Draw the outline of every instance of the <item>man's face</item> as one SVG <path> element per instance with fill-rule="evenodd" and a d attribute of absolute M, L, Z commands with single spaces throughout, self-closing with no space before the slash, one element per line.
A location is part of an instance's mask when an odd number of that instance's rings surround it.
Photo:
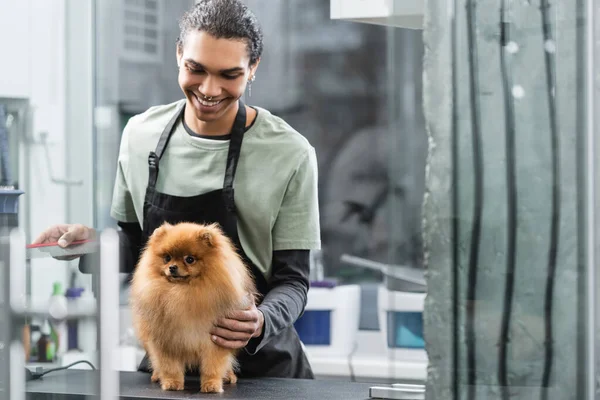
<path fill-rule="evenodd" d="M 203 31 L 191 31 L 186 36 L 182 47 L 178 49 L 177 56 L 179 67 L 178 82 L 187 99 L 187 103 L 193 111 L 197 119 L 204 122 L 216 121 L 234 107 L 237 101 L 244 93 L 249 77 L 253 76 L 258 63 L 253 66 L 249 65 L 249 58 L 246 41 L 238 39 L 229 39 L 217 38 Z"/>

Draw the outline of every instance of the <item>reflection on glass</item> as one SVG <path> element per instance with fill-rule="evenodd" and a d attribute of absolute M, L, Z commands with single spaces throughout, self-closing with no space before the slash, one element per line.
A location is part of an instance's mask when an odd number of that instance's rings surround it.
<path fill-rule="evenodd" d="M 583 121 L 586 114 L 584 62 L 585 47 L 583 2 L 533 4 L 503 1 L 493 7 L 480 7 L 477 1 L 465 1 L 454 4 L 452 20 L 436 22 L 448 28 L 445 38 L 429 31 L 426 47 L 431 49 L 425 73 L 431 85 L 425 105 L 431 127 L 430 134 L 436 150 L 430 156 L 427 205 L 425 211 L 430 296 L 425 314 L 425 337 L 430 360 L 429 386 L 433 392 L 455 398 L 538 398 L 542 399 L 589 398 L 586 337 L 588 295 L 584 287 L 589 277 L 585 264 L 587 213 L 585 208 L 586 176 L 585 151 L 586 133 Z M 436 69 L 451 60 L 453 76 L 449 76 Z M 445 310 L 449 311 L 452 319 L 437 319 Z M 431 7 L 445 9 L 449 3 L 441 2 Z M 451 340 L 440 337 L 439 332 L 447 332 Z M 443 101 L 433 100 L 437 94 Z"/>
<path fill-rule="evenodd" d="M 424 380 L 427 361 L 425 349 L 398 349 L 388 347 L 386 312 L 404 312 L 393 293 L 397 290 L 420 291 L 415 312 L 423 311 L 424 285 L 410 289 L 405 279 L 368 267 L 372 261 L 386 266 L 390 271 L 403 270 L 422 272 L 421 222 L 420 213 L 423 194 L 427 140 L 421 106 L 422 32 L 374 25 L 332 21 L 328 2 L 313 0 L 272 3 L 260 0 L 248 0 L 247 4 L 257 14 L 265 34 L 265 50 L 252 90 L 245 94 L 245 103 L 265 108 L 283 119 L 309 140 L 317 151 L 323 251 L 313 256 L 310 298 L 304 314 L 295 324 L 307 349 L 311 363 L 317 374 L 336 379 L 383 382 L 420 381 Z M 156 26 L 145 28 L 158 32 L 157 42 L 163 44 L 164 53 L 157 59 L 135 58 L 132 54 L 120 55 L 114 45 L 121 39 L 114 36 L 109 24 L 115 13 L 107 4 L 98 3 L 97 26 L 98 104 L 114 116 L 110 124 L 96 129 L 97 159 L 103 162 L 97 173 L 98 228 L 115 225 L 108 216 L 112 195 L 121 132 L 130 117 L 158 104 L 167 104 L 183 97 L 174 77 L 177 73 L 174 55 L 169 51 L 178 32 L 177 20 L 190 3 L 185 0 L 169 1 Z M 345 262 L 346 257 L 359 257 L 368 265 Z M 130 44 L 141 43 L 137 34 Z"/>

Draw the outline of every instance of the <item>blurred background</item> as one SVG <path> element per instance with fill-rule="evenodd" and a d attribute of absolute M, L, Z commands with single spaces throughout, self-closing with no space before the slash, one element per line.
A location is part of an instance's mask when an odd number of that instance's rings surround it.
<path fill-rule="evenodd" d="M 244 0 L 261 21 L 265 36 L 265 51 L 247 103 L 266 108 L 303 134 L 317 150 L 322 251 L 312 253 L 308 312 L 295 324 L 318 379 L 346 382 L 427 384 L 428 398 L 501 398 L 501 386 L 513 385 L 517 398 L 533 398 L 545 391 L 552 399 L 592 399 L 595 393 L 595 242 L 595 86 L 595 40 L 592 2 L 556 0 L 547 7 L 532 1 L 508 1 L 511 7 L 500 14 L 503 1 L 481 0 L 474 14 L 471 1 Z M 179 18 L 194 0 L 0 0 L 0 126 L 2 223 L 6 227 L 18 226 L 28 244 L 45 228 L 56 223 L 82 223 L 102 231 L 117 227 L 109 215 L 122 129 L 130 118 L 152 106 L 180 100 L 175 52 Z M 4 339 L 16 335 L 27 344 L 25 364 L 29 369 L 63 367 L 81 359 L 98 364 L 98 277 L 79 272 L 77 261 L 58 261 L 39 248 L 19 258 L 4 257 L 4 271 L 18 269 L 30 310 L 25 320 L 3 313 Z M 132 332 L 125 276 L 113 292 L 120 298 L 113 311 L 118 318 L 117 369 L 134 372 L 143 354 Z M 502 381 L 498 370 L 505 320 L 509 320 L 509 381 Z M 62 318 L 48 313 L 54 305 L 69 309 Z M 5 274 L 2 288 L 7 299 L 12 280 Z M 10 382 L 5 350 L 2 378 Z M 550 361 L 545 342 L 556 346 Z M 557 376 L 559 366 L 573 372 Z M 511 249 L 508 238 L 515 236 L 517 245 Z M 504 289 L 515 281 L 512 295 Z M 78 364 L 71 369 L 87 369 L 88 364 Z M 512 311 L 502 306 L 511 299 Z M 25 334 L 14 334 L 25 324 Z"/>

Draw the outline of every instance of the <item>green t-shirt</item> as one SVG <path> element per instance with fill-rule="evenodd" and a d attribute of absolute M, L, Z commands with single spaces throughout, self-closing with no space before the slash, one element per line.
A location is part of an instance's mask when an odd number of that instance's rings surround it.
<path fill-rule="evenodd" d="M 248 257 L 269 278 L 271 268 L 272 252 L 278 250 L 305 249 L 320 249 L 320 233 L 318 199 L 318 171 L 315 151 L 308 141 L 285 122 L 264 109 L 256 107 L 258 113 L 253 125 L 245 132 L 234 182 L 235 202 L 238 213 L 238 231 L 241 243 Z M 155 149 L 163 129 L 185 99 L 171 104 L 157 106 L 131 118 L 124 129 L 121 144 L 111 210 L 111 217 L 123 222 L 137 222 L 143 227 L 143 205 L 148 179 L 148 154 Z M 180 121 L 176 127 L 160 161 L 160 170 L 156 186 L 157 190 L 166 194 L 178 196 L 194 196 L 222 188 L 229 144 L 229 140 L 216 140 L 190 136 Z"/>

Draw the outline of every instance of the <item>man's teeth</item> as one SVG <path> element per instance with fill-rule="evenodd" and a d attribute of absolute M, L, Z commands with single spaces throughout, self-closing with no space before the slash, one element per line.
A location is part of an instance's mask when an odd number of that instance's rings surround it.
<path fill-rule="evenodd" d="M 219 101 L 207 101 L 202 99 L 197 96 L 196 97 L 198 100 L 202 105 L 210 107 L 215 106 L 221 102 L 221 100 Z"/>

